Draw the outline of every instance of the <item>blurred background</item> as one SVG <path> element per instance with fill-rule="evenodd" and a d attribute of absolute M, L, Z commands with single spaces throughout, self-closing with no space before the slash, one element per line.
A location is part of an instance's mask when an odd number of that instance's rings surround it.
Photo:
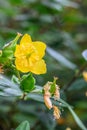
<path fill-rule="evenodd" d="M 87 0 L 4 0 L 0 2 L 0 50 L 3 45 L 12 40 L 16 35 L 18 31 L 23 34 L 27 33 L 31 35 L 32 39 L 45 42 L 47 45 L 46 55 L 45 58 L 47 66 L 47 72 L 45 75 L 35 76 L 37 80 L 37 84 L 42 86 L 48 81 L 52 81 L 54 76 L 59 78 L 57 83 L 59 84 L 61 92 L 61 98 L 65 100 L 74 107 L 74 109 L 77 114 L 87 127 L 87 84 L 84 80 L 81 73 L 78 78 L 71 82 L 74 76 L 79 70 L 86 62 L 82 56 L 82 51 L 87 48 Z M 13 130 L 13 128 L 16 128 L 19 123 L 27 119 L 30 122 L 31 130 L 80 130 L 69 111 L 66 109 L 61 109 L 61 118 L 57 121 L 53 120 L 52 113 L 45 106 L 45 105 L 38 102 L 32 100 L 28 101 L 19 101 L 16 105 L 14 104 L 15 98 L 0 97 L 0 130 Z M 68 85 L 67 89 L 63 89 Z"/>

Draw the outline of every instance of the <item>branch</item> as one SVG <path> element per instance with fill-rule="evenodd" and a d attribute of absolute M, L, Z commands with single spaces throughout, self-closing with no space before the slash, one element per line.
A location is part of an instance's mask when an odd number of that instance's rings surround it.
<path fill-rule="evenodd" d="M 64 91 L 68 91 L 67 90 L 71 85 L 72 83 L 73 85 L 73 81 L 74 83 L 79 76 L 84 70 L 87 66 L 87 62 L 86 64 L 84 64 L 74 76 L 71 80 L 63 89 Z"/>

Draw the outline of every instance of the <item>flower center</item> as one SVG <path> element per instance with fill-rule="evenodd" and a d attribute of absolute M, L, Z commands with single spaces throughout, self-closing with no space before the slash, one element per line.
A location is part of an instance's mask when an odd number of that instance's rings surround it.
<path fill-rule="evenodd" d="M 34 49 L 32 52 L 26 55 L 26 58 L 28 62 L 29 66 L 31 66 L 36 62 L 37 58 L 37 57 L 33 55 L 35 53 Z"/>

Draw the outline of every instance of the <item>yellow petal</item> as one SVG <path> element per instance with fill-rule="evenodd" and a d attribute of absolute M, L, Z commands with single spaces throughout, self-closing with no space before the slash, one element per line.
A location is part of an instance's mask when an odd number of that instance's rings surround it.
<path fill-rule="evenodd" d="M 21 47 L 19 46 L 21 45 L 16 45 L 16 49 L 14 55 L 16 56 L 14 57 L 19 57 L 23 55 L 23 51 Z"/>
<path fill-rule="evenodd" d="M 34 65 L 31 69 L 31 72 L 37 74 L 42 74 L 46 73 L 46 65 L 44 61 L 45 60 L 41 60 L 39 61 L 35 64 Z"/>
<path fill-rule="evenodd" d="M 39 54 L 40 60 L 45 54 L 46 44 L 42 42 L 38 41 L 34 42 L 32 42 L 38 52 L 38 56 Z"/>
<path fill-rule="evenodd" d="M 25 73 L 30 71 L 29 64 L 28 65 L 28 60 L 24 57 L 25 58 L 21 57 L 23 58 L 16 58 L 15 63 L 17 69 L 20 70 L 20 71 Z"/>
<path fill-rule="evenodd" d="M 15 55 L 14 53 L 15 57 L 23 57 L 21 56 L 26 55 L 30 53 L 31 54 L 35 49 L 35 47 L 31 44 L 33 43 L 28 44 L 30 43 L 25 43 L 25 45 L 21 44 L 22 45 L 16 45 Z"/>
<path fill-rule="evenodd" d="M 20 42 L 20 44 L 31 43 L 32 41 L 30 35 L 26 34 L 22 37 L 22 38 Z"/>

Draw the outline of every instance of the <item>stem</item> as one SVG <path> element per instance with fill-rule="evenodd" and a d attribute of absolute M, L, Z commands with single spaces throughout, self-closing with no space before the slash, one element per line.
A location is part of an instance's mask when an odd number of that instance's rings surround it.
<path fill-rule="evenodd" d="M 21 80 L 20 74 L 18 70 L 16 69 L 15 65 L 12 65 L 12 69 L 16 72 L 15 73 L 19 80 Z"/>
<path fill-rule="evenodd" d="M 17 71 L 17 76 L 20 81 L 21 79 L 20 74 L 18 70 Z"/>
<path fill-rule="evenodd" d="M 27 93 L 23 93 L 22 98 L 21 96 L 21 100 L 25 100 Z"/>
<path fill-rule="evenodd" d="M 69 83 L 63 88 L 64 91 L 68 91 L 67 90 L 71 85 L 72 83 L 76 81 L 76 80 L 79 76 L 84 70 L 87 66 L 87 63 L 85 64 L 79 69 L 78 73 L 76 73 Z"/>

